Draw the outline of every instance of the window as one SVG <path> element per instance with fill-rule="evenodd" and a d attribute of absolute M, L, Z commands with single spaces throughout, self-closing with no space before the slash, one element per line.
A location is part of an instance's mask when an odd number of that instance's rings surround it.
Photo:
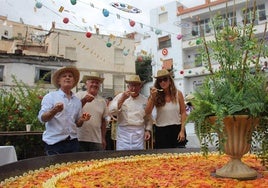
<path fill-rule="evenodd" d="M 124 64 L 123 53 L 123 49 L 116 48 L 115 51 L 115 64 Z"/>
<path fill-rule="evenodd" d="M 114 92 L 115 94 L 125 91 L 125 87 L 124 76 L 118 75 L 114 75 L 113 80 L 113 84 Z"/>
<path fill-rule="evenodd" d="M 200 58 L 202 58 L 201 54 L 195 54 L 195 67 L 201 67 L 202 65 L 202 59 Z"/>
<path fill-rule="evenodd" d="M 254 20 L 255 24 L 257 24 L 257 21 L 262 21 L 266 20 L 265 5 L 263 4 L 259 5 L 255 8 L 257 8 L 256 11 L 256 20 Z M 252 7 L 248 8 L 249 9 L 243 11 L 244 18 L 246 19 L 246 23 L 248 23 L 252 22 L 254 17 L 253 13 L 254 11 L 254 7 Z"/>
<path fill-rule="evenodd" d="M 192 31 L 192 36 L 198 36 L 196 35 L 200 36 L 204 35 L 206 33 L 210 33 L 211 31 L 211 29 L 209 25 L 210 20 L 208 17 L 207 19 L 201 20 L 197 22 L 193 22 Z"/>
<path fill-rule="evenodd" d="M 5 30 L 4 33 L 5 36 L 8 36 L 8 30 Z"/>
<path fill-rule="evenodd" d="M 228 23 L 225 22 L 225 24 L 228 24 L 230 26 L 236 26 L 237 25 L 236 18 L 236 13 L 235 12 L 232 12 L 228 13 L 226 15 L 222 15 L 223 19 L 225 19 Z"/>
<path fill-rule="evenodd" d="M 171 43 L 171 39 L 170 35 L 169 35 L 162 37 L 158 38 L 158 49 L 160 49 L 167 48 L 172 46 Z"/>
<path fill-rule="evenodd" d="M 168 21 L 168 14 L 166 11 L 165 13 L 159 14 L 159 24 L 160 24 L 164 23 Z"/>
<path fill-rule="evenodd" d="M 51 77 L 52 73 L 54 70 L 54 69 L 38 68 L 36 68 L 36 73 L 35 82 L 41 81 L 42 82 L 47 84 L 51 84 Z"/>
<path fill-rule="evenodd" d="M 0 65 L 0 81 L 2 82 L 3 81 L 4 73 L 4 66 L 2 65 Z"/>
<path fill-rule="evenodd" d="M 266 20 L 265 4 L 262 4 L 258 6 L 257 10 L 259 21 L 263 21 Z"/>
<path fill-rule="evenodd" d="M 162 68 L 165 69 L 169 70 L 173 68 L 173 59 L 172 58 L 170 59 L 164 60 L 163 63 Z"/>
<path fill-rule="evenodd" d="M 18 33 L 18 37 L 17 35 L 18 39 L 23 39 L 22 34 L 23 33 Z"/>

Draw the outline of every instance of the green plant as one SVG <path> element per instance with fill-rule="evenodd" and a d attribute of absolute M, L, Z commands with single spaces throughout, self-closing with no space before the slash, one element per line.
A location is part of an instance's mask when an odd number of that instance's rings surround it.
<path fill-rule="evenodd" d="M 152 72 L 152 68 L 151 64 L 152 60 L 151 56 L 140 56 L 136 59 L 135 63 L 136 71 L 137 75 L 139 75 L 142 81 L 146 81 L 147 82 L 152 81 L 152 76 L 151 78 Z"/>
<path fill-rule="evenodd" d="M 25 129 L 25 125 L 24 127 L 21 126 L 26 124 L 24 119 L 22 115 L 22 113 L 19 109 L 19 105 L 16 101 L 16 99 L 12 94 L 1 88 L 0 105 L 0 130 L 3 131 L 16 131 L 14 130 L 20 131 Z"/>
<path fill-rule="evenodd" d="M 214 32 L 214 36 L 212 40 L 208 40 L 206 36 L 202 36 L 202 43 L 200 46 L 200 61 L 206 64 L 206 68 L 210 73 L 203 82 L 202 86 L 195 91 L 195 98 L 193 102 L 195 108 L 188 117 L 188 121 L 193 121 L 195 124 L 195 129 L 201 143 L 201 149 L 206 155 L 208 151 L 208 143 L 215 143 L 214 133 L 224 134 L 223 118 L 228 115 L 235 115 L 244 114 L 258 118 L 262 118 L 266 116 L 268 111 L 268 99 L 266 89 L 266 78 L 264 74 L 260 69 L 260 57 L 268 57 L 268 49 L 265 43 L 267 27 L 267 22 L 262 35 L 256 35 L 254 22 L 256 17 L 256 2 L 254 2 L 254 10 L 251 12 L 253 20 L 248 20 L 246 15 L 248 12 L 244 10 L 244 16 L 243 23 L 235 25 L 230 25 L 227 14 L 229 10 L 227 6 L 225 16 L 217 15 L 211 19 L 211 26 Z M 219 151 L 223 151 L 223 144 L 226 138 L 224 135 L 220 140 L 216 140 L 216 145 Z M 266 129 L 266 135 L 260 136 L 257 140 L 261 142 L 267 140 L 267 120 L 263 125 L 262 130 Z M 217 120 L 214 126 L 209 120 L 208 122 L 208 116 L 217 116 Z"/>
<path fill-rule="evenodd" d="M 38 83 L 35 87 L 31 87 L 22 81 L 18 81 L 13 74 L 12 78 L 15 85 L 10 88 L 1 88 L 0 105 L 0 131 L 25 131 L 25 124 L 32 124 L 33 130 L 44 130 L 44 125 L 40 123 L 37 117 L 39 111 L 41 106 L 41 98 L 45 95 L 46 91 L 41 88 Z"/>

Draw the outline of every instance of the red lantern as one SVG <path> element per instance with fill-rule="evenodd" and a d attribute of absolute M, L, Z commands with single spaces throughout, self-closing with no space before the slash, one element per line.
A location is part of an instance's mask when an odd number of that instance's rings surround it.
<path fill-rule="evenodd" d="M 165 47 L 162 51 L 162 53 L 165 57 L 168 53 L 168 51 Z"/>
<path fill-rule="evenodd" d="M 86 35 L 87 38 L 89 38 L 93 35 L 92 34 L 91 32 L 87 32 Z"/>
<path fill-rule="evenodd" d="M 64 18 L 63 21 L 63 23 L 67 24 L 69 21 L 69 19 L 68 18 Z"/>
<path fill-rule="evenodd" d="M 130 19 L 129 23 L 131 27 L 134 27 L 135 25 L 135 21 L 131 20 Z"/>
<path fill-rule="evenodd" d="M 182 70 L 181 69 L 180 74 L 184 74 L 184 71 Z"/>

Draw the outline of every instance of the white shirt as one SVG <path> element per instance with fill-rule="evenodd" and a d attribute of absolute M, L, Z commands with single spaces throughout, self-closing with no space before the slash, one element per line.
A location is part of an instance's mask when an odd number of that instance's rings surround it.
<path fill-rule="evenodd" d="M 65 105 L 63 111 L 57 113 L 52 119 L 45 123 L 46 129 L 43 134 L 43 141 L 49 145 L 51 145 L 59 142 L 66 139 L 69 135 L 72 139 L 77 138 L 77 128 L 76 123 L 77 119 L 81 116 L 82 105 L 80 100 L 72 94 L 70 101 L 69 99 L 68 99 L 63 91 L 59 89 L 58 91 L 51 92 L 45 95 L 42 101 L 41 106 L 38 117 L 41 122 L 42 122 L 41 117 L 43 113 L 48 111 L 51 110 L 56 103 L 61 102 Z"/>
<path fill-rule="evenodd" d="M 175 124 L 181 124 L 180 106 L 177 103 L 167 102 L 166 103 L 164 106 L 156 108 L 157 112 L 156 122 L 156 126 L 162 127 Z"/>
<path fill-rule="evenodd" d="M 112 101 L 109 106 L 109 110 L 111 114 L 117 116 L 117 120 L 118 126 L 129 126 L 127 125 L 136 126 L 142 126 L 147 130 L 151 130 L 152 128 L 152 120 L 151 115 L 146 116 L 145 113 L 145 109 L 147 102 L 148 101 L 146 97 L 140 94 L 136 97 L 135 98 L 131 97 L 127 98 L 122 105 L 120 110 L 118 110 L 118 100 L 122 97 L 122 93 L 116 96 Z"/>

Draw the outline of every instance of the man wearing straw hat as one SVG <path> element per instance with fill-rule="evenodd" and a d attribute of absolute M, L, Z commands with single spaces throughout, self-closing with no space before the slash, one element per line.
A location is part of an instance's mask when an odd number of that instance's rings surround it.
<path fill-rule="evenodd" d="M 63 153 L 75 152 L 79 152 L 79 144 L 77 138 L 77 127 L 82 126 L 83 122 L 90 119 L 90 115 L 87 113 L 82 114 L 82 106 L 80 100 L 75 96 L 71 90 L 76 86 L 79 80 L 80 75 L 78 70 L 74 67 L 65 67 L 58 70 L 53 74 L 52 81 L 55 86 L 59 90 L 48 93 L 42 100 L 41 107 L 39 112 L 38 117 L 40 121 L 45 123 L 46 130 L 44 131 L 42 139 L 45 143 L 45 151 L 47 155 L 51 155 Z"/>
<path fill-rule="evenodd" d="M 98 94 L 100 87 L 104 80 L 99 73 L 95 72 L 91 72 L 89 75 L 85 75 L 82 80 L 86 85 L 86 91 L 77 92 L 76 96 L 81 100 L 83 108 L 83 112 L 87 112 L 91 114 L 91 119 L 84 123 L 82 127 L 78 128 L 78 138 L 80 146 L 80 151 L 97 151 L 105 149 L 106 145 L 106 118 L 108 115 L 108 111 L 107 107 L 106 100 Z"/>
<path fill-rule="evenodd" d="M 125 81 L 128 89 L 124 92 L 119 94 L 114 98 L 109 107 L 110 114 L 117 116 L 117 121 L 118 125 L 117 129 L 116 150 L 138 150 L 145 149 L 145 140 L 149 140 L 151 135 L 150 134 L 152 127 L 152 120 L 151 115 L 145 115 L 145 107 L 147 102 L 147 98 L 140 94 L 141 89 L 143 85 L 143 83 L 138 75 L 132 75 Z"/>

